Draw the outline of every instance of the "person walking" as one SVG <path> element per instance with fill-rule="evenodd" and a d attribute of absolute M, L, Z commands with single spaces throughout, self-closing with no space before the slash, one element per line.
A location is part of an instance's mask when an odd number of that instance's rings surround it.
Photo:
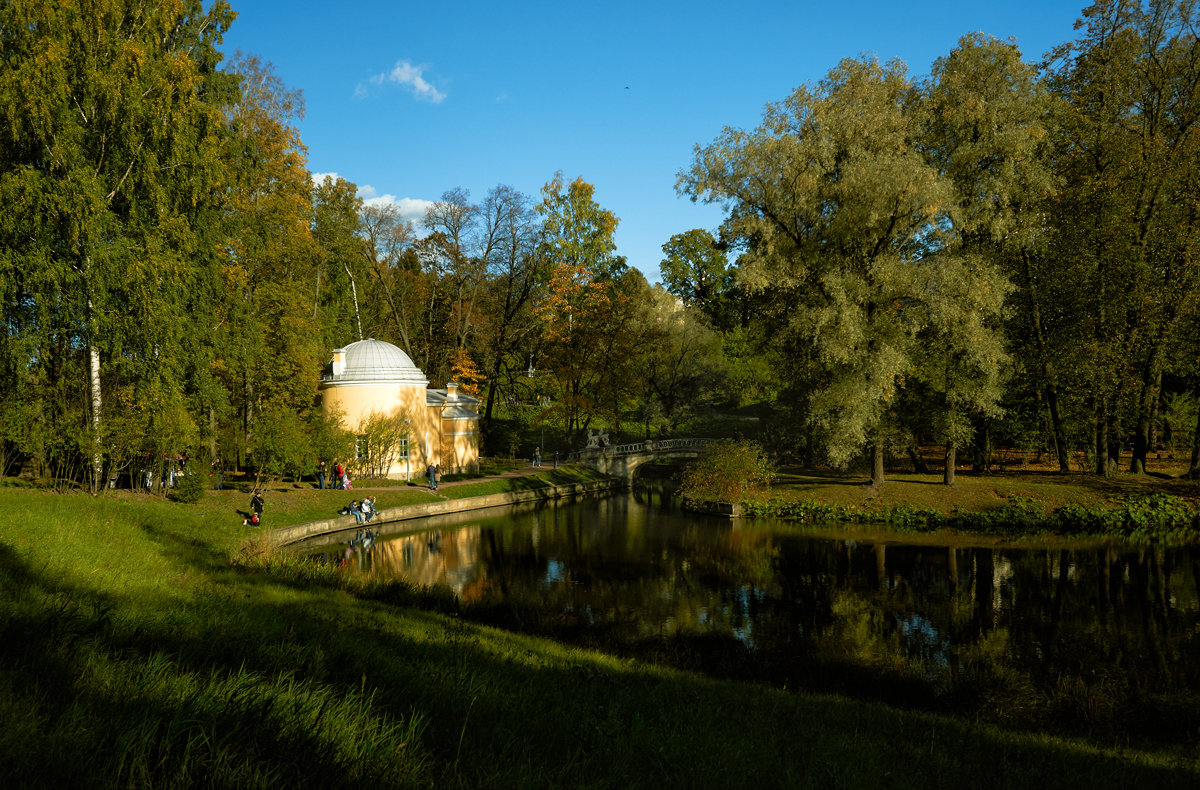
<path fill-rule="evenodd" d="M 252 493 L 250 505 L 251 512 L 249 518 L 243 521 L 243 525 L 261 526 L 261 518 L 264 506 L 264 500 L 261 492 L 256 488 Z"/>
<path fill-rule="evenodd" d="M 435 467 L 431 462 L 427 467 L 427 482 L 429 490 L 432 491 L 436 489 L 435 472 Z"/>
<path fill-rule="evenodd" d="M 334 487 L 338 489 L 344 489 L 344 470 L 340 462 L 335 462 L 334 469 L 335 480 L 334 483 Z"/>

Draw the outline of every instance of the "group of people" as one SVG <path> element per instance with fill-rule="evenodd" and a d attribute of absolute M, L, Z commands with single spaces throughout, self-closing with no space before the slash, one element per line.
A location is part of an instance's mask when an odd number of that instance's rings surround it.
<path fill-rule="evenodd" d="M 335 462 L 334 467 L 334 473 L 333 488 L 340 490 L 350 490 L 352 487 L 352 482 L 346 470 L 340 462 Z M 326 489 L 327 471 L 327 467 L 326 463 L 323 459 L 318 462 L 317 476 L 320 490 Z"/>
<path fill-rule="evenodd" d="M 436 491 L 439 485 L 440 471 L 440 465 L 431 464 L 427 466 L 427 477 L 429 490 Z"/>
<path fill-rule="evenodd" d="M 370 496 L 362 499 L 353 501 L 339 512 L 344 515 L 353 515 L 358 523 L 362 523 L 369 522 L 378 512 L 375 506 L 375 497 Z"/>

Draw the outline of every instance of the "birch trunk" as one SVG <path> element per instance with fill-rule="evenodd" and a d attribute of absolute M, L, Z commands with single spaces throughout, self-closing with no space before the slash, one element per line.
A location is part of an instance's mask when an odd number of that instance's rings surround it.
<path fill-rule="evenodd" d="M 91 409 L 92 437 L 93 447 L 92 470 L 93 475 L 92 486 L 92 495 L 99 494 L 103 472 L 103 459 L 101 431 L 102 397 L 100 374 L 100 353 L 93 338 L 89 336 L 88 347 L 89 361 L 88 372 Z M 95 311 L 93 302 L 89 296 L 87 304 L 89 316 L 94 316 Z"/>
<path fill-rule="evenodd" d="M 89 341 L 89 381 L 91 400 L 93 443 L 93 455 L 92 464 L 93 470 L 92 493 L 97 494 L 100 490 L 103 471 L 103 458 L 101 432 L 102 393 L 100 378 L 100 356 L 99 351 L 95 344 Z"/>
<path fill-rule="evenodd" d="M 357 293 L 355 280 L 350 270 L 348 263 L 343 262 L 343 266 L 351 284 L 352 296 L 354 307 L 357 331 L 359 341 L 363 340 L 359 304 L 357 297 Z"/>

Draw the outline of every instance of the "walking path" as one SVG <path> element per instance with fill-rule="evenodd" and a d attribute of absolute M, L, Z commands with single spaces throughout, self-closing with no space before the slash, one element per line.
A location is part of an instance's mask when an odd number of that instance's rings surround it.
<path fill-rule="evenodd" d="M 500 474 L 469 478 L 439 483 L 439 489 L 469 484 L 483 483 L 495 480 L 507 479 L 532 476 L 541 472 L 551 471 L 554 466 L 547 466 L 535 467 L 531 465 L 526 465 Z M 384 487 L 375 487 L 368 485 L 359 485 L 356 481 L 350 492 L 361 491 L 383 491 L 396 490 L 396 486 Z M 428 486 L 417 484 L 416 487 L 429 491 Z M 418 480 L 423 478 L 414 478 Z"/>
<path fill-rule="evenodd" d="M 423 519 L 430 516 L 446 515 L 493 507 L 528 503 L 549 502 L 560 498 L 594 494 L 614 490 L 627 484 L 616 478 L 576 483 L 540 486 L 523 490 L 463 498 L 448 498 L 431 491 L 437 500 L 380 509 L 376 521 L 380 526 Z M 339 516 L 275 529 L 268 531 L 276 545 L 282 546 L 331 533 L 345 532 L 362 526 L 350 515 Z M 528 476 L 545 469 L 529 466 L 497 475 L 444 484 L 451 487 L 460 483 L 475 483 L 488 480 Z"/>

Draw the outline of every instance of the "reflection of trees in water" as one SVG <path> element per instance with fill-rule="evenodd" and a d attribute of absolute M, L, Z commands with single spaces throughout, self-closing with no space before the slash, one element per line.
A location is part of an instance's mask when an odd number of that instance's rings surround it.
<path fill-rule="evenodd" d="M 693 520 L 615 498 L 567 508 L 547 508 L 457 530 L 442 530 L 435 551 L 421 535 L 376 546 L 375 572 L 401 564 L 412 581 L 452 585 L 472 618 L 717 674 L 975 713 L 1028 724 L 1185 739 L 1197 732 L 1200 661 L 1196 551 L 1159 549 L 938 547 L 827 539 L 762 525 Z"/>

